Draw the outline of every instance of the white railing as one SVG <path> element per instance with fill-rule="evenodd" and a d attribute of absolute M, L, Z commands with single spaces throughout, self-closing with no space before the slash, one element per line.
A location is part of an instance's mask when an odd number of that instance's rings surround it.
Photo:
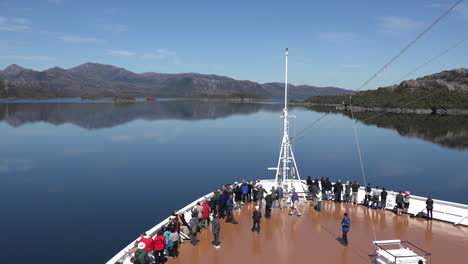
<path fill-rule="evenodd" d="M 135 241 L 139 240 L 139 237 L 135 239 L 130 243 L 123 249 L 112 258 L 108 261 L 107 260 L 106 264 L 112 264 L 121 263 L 126 259 L 124 258 L 130 257 L 125 253 L 130 249 L 134 247 L 134 245 Z M 179 210 L 178 212 L 183 212 L 185 215 L 185 217 L 188 217 L 187 214 L 190 214 L 192 208 L 199 202 L 206 198 L 211 198 L 213 195 L 213 193 L 210 193 L 204 196 L 203 196 L 191 203 Z M 149 235 L 153 237 L 156 235 L 157 231 L 167 225 L 169 220 L 172 216 L 170 216 L 165 219 L 149 230 L 147 231 L 147 235 Z"/>

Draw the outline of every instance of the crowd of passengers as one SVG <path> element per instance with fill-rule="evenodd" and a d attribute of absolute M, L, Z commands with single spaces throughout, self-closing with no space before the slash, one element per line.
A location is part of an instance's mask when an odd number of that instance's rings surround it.
<path fill-rule="evenodd" d="M 174 211 L 166 226 L 157 231 L 157 235 L 153 239 L 148 232 L 142 233 L 140 239 L 135 242 L 135 247 L 126 253 L 132 256 L 129 262 L 140 264 L 158 264 L 167 262 L 168 258 L 176 258 L 179 253 L 178 249 L 180 244 L 189 239 L 192 245 L 196 246 L 198 241 L 197 236 L 203 228 L 208 229 L 211 222 L 211 228 L 214 238 L 212 243 L 215 248 L 220 248 L 219 235 L 221 227 L 219 220 L 224 218 L 226 223 L 237 224 L 232 210 L 238 209 L 247 203 L 255 202 L 256 206 L 252 216 L 253 222 L 252 232 L 260 233 L 260 220 L 262 216 L 260 209 L 265 206 L 265 218 L 271 218 L 271 208 L 277 208 L 281 209 L 290 208 L 289 214 L 300 216 L 298 205 L 299 197 L 294 188 L 288 193 L 280 187 L 273 187 L 269 190 L 265 190 L 259 180 L 254 181 L 243 181 L 239 185 L 236 181 L 233 185 L 227 184 L 214 192 L 212 196 L 197 203 L 190 212 L 191 218 L 187 221 L 183 212 Z M 322 200 L 327 200 L 342 203 L 362 204 L 372 209 L 386 209 L 388 192 L 384 189 L 377 186 L 373 189 L 369 183 L 364 187 L 365 195 L 364 200 L 359 203 L 358 198 L 358 193 L 360 186 L 357 181 L 343 183 L 339 179 L 334 184 L 327 178 L 316 179 L 313 181 L 309 176 L 306 182 L 309 194 L 312 198 L 312 205 L 317 211 L 322 212 Z M 410 200 L 410 191 L 400 192 L 395 196 L 395 213 L 400 215 L 408 211 Z M 432 219 L 432 210 L 433 202 L 430 195 L 426 201 L 427 211 Z"/>
<path fill-rule="evenodd" d="M 373 189 L 369 183 L 364 188 L 365 193 L 364 200 L 359 203 L 358 198 L 358 193 L 361 186 L 357 181 L 351 182 L 348 181 L 344 184 L 338 179 L 334 185 L 328 178 L 320 178 L 320 184 L 318 179 L 312 180 L 310 176 L 305 180 L 313 200 L 312 205 L 319 211 L 321 211 L 321 203 L 322 199 L 328 200 L 332 200 L 338 203 L 344 202 L 346 203 L 361 204 L 373 209 L 381 209 L 385 210 L 388 207 L 387 202 L 388 193 L 385 188 L 381 188 L 377 186 Z M 395 198 L 395 207 L 391 209 L 398 215 L 407 214 L 410 202 L 411 191 L 399 191 Z M 432 219 L 432 214 L 434 202 L 431 195 L 429 195 L 426 201 L 426 210 L 427 214 L 422 214 L 428 219 Z"/>

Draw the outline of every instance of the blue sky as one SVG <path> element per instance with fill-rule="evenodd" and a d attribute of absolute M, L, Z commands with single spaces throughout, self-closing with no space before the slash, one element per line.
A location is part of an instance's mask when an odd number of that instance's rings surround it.
<path fill-rule="evenodd" d="M 354 90 L 443 12 L 453 1 L 442 0 L 342 1 L 206 1 L 116 1 L 58 0 L 0 0 L 0 69 L 14 63 L 28 68 L 43 70 L 56 66 L 68 68 L 87 62 L 95 62 L 115 65 L 139 73 L 148 71 L 171 73 L 190 72 L 211 73 L 260 82 L 284 81 L 284 62 L 283 51 L 286 46 L 290 49 L 290 83 L 342 87 Z M 468 36 L 468 3 L 461 6 L 411 49 L 367 88 L 374 88 L 394 83 L 407 73 L 433 56 Z M 416 77 L 452 68 L 468 67 L 468 40 L 458 47 L 411 76 Z"/>

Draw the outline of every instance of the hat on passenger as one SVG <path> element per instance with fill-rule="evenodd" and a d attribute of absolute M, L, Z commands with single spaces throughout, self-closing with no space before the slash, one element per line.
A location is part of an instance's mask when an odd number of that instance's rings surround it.
<path fill-rule="evenodd" d="M 145 243 L 141 242 L 139 243 L 138 244 L 138 248 L 140 249 L 144 249 L 146 245 Z"/>
<path fill-rule="evenodd" d="M 255 206 L 255 209 L 258 210 L 259 210 L 259 206 Z"/>
<path fill-rule="evenodd" d="M 405 191 L 406 196 L 407 195 L 410 195 L 411 194 L 410 191 Z"/>
<path fill-rule="evenodd" d="M 150 234 L 152 233 L 150 231 L 146 231 L 145 234 L 145 236 L 144 237 L 148 239 L 151 238 Z"/>

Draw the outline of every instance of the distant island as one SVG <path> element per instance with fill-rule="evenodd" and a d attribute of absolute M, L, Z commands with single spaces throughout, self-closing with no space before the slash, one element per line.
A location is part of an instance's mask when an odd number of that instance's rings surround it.
<path fill-rule="evenodd" d="M 93 63 L 86 63 L 70 69 L 64 69 L 56 67 L 43 71 L 36 71 L 13 64 L 0 71 L 0 98 L 26 98 L 30 99 L 41 98 L 61 98 L 80 97 L 86 100 L 105 97 L 112 98 L 118 95 L 124 95 L 132 97 L 175 97 L 198 98 L 217 98 L 235 100 L 263 99 L 267 98 L 282 97 L 284 92 L 284 83 L 260 83 L 244 80 L 237 80 L 224 76 L 194 73 L 167 74 L 150 72 L 138 74 L 116 66 Z M 304 99 L 312 96 L 346 94 L 351 93 L 352 91 L 335 87 L 318 87 L 306 85 L 289 85 L 290 98 Z"/>
<path fill-rule="evenodd" d="M 353 110 L 358 111 L 367 111 L 401 113 L 432 114 L 450 114 L 454 115 L 463 114 L 468 114 L 468 69 L 464 68 L 449 70 L 415 79 L 403 81 L 400 84 L 387 87 L 382 87 L 375 90 L 362 91 L 352 95 Z M 303 103 L 311 105 L 332 106 L 339 110 L 350 110 L 349 99 L 350 95 L 329 95 L 325 96 L 317 96 L 306 99 Z"/>

